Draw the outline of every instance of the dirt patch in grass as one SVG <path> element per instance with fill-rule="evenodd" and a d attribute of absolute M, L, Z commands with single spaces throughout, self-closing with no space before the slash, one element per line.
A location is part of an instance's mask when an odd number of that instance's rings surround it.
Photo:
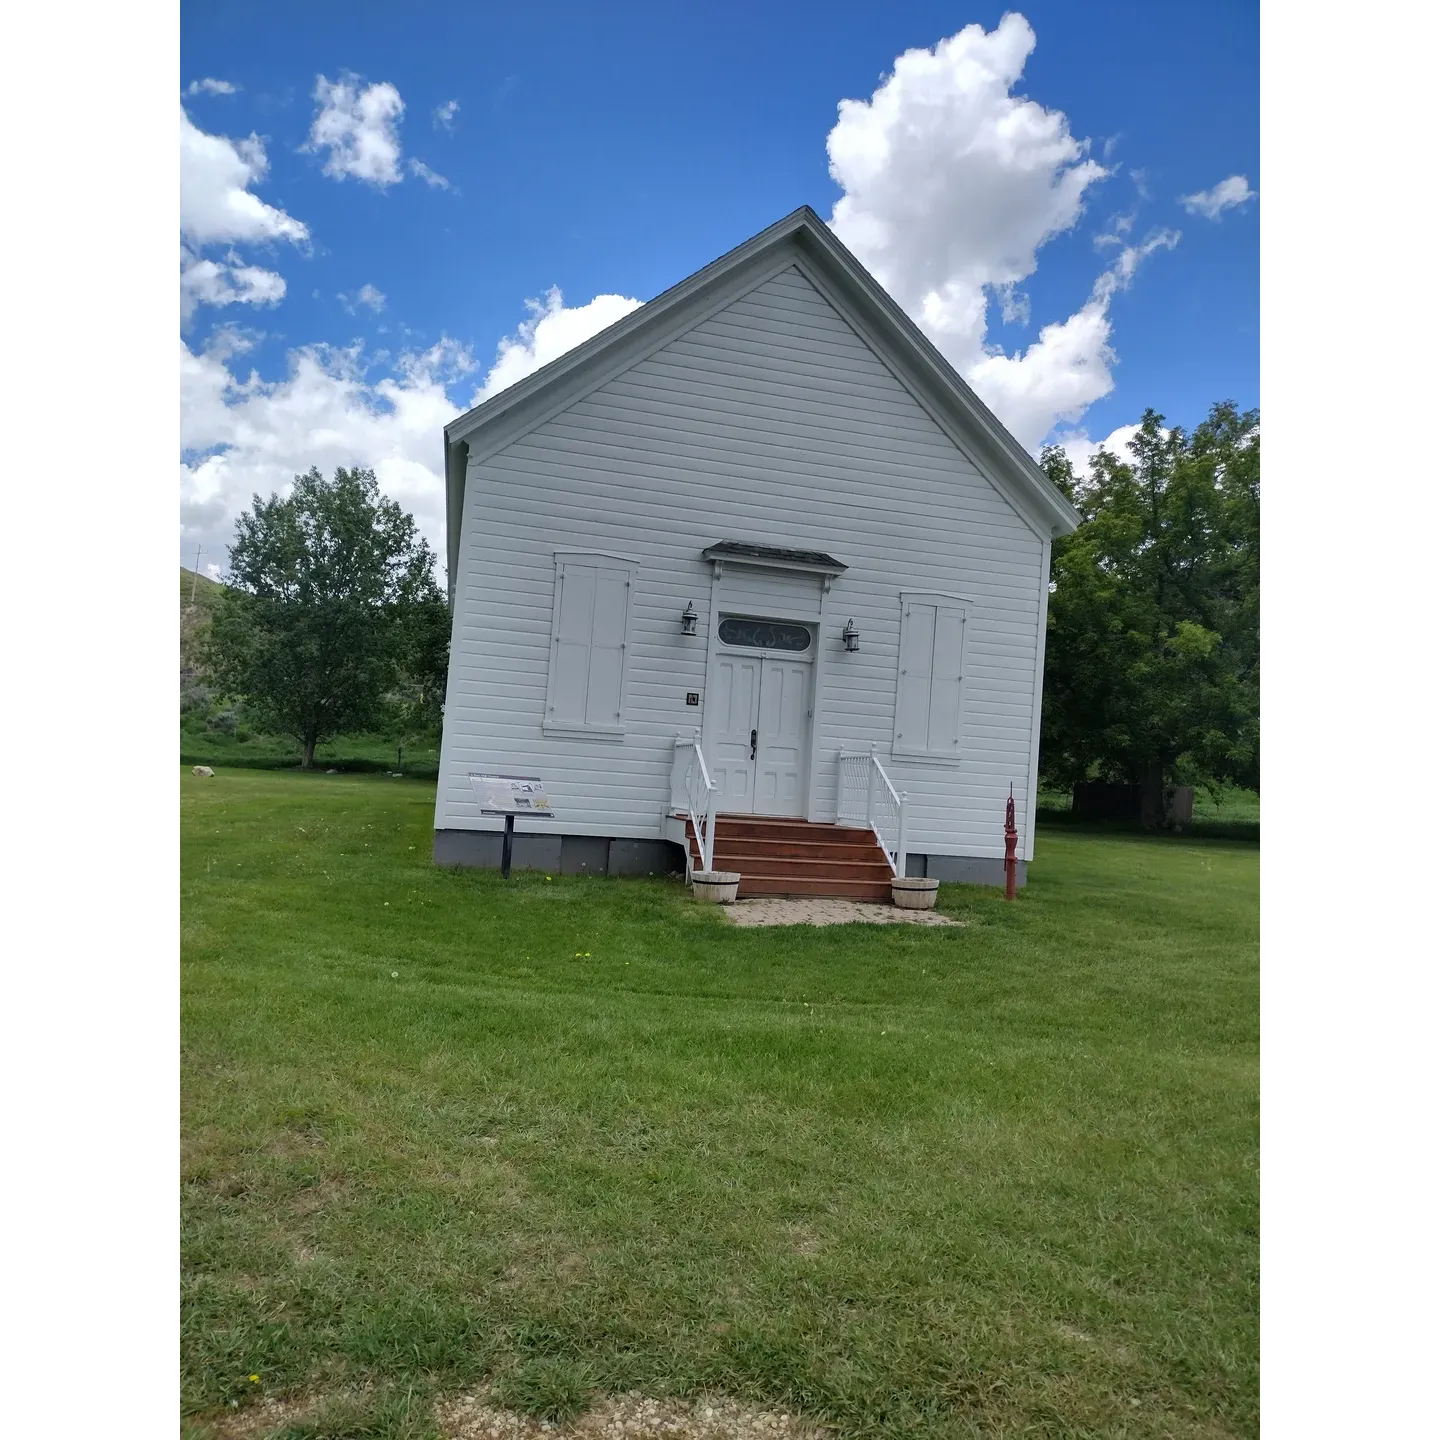
<path fill-rule="evenodd" d="M 786 1412 L 745 1405 L 720 1397 L 704 1397 L 692 1401 L 662 1400 L 631 1393 L 599 1400 L 569 1423 L 548 1422 L 498 1407 L 485 1394 L 460 1396 L 440 1405 L 437 1415 L 443 1440 L 537 1440 L 541 1437 L 580 1440 L 699 1440 L 814 1440 L 835 1433 Z"/>
<path fill-rule="evenodd" d="M 418 1435 L 438 1436 L 440 1440 L 821 1440 L 837 1433 L 784 1411 L 742 1404 L 724 1397 L 706 1396 L 694 1400 L 656 1399 L 635 1393 L 597 1399 L 589 1408 L 569 1421 L 548 1420 L 502 1407 L 489 1390 L 451 1397 L 435 1406 L 433 1427 L 417 1412 L 426 1406 L 407 1407 L 406 1419 Z M 230 1414 L 192 1422 L 185 1429 L 188 1440 L 268 1440 L 296 1435 L 393 1433 L 384 1423 L 372 1431 L 362 1421 L 382 1418 L 364 1413 L 376 1397 L 362 1392 L 283 1399 L 270 1397 Z"/>
<path fill-rule="evenodd" d="M 299 1420 L 313 1408 L 314 1402 L 303 1399 L 283 1400 L 271 1397 L 264 1399 L 228 1415 L 223 1415 L 203 1421 L 191 1421 L 181 1439 L 188 1440 L 190 1436 L 205 1440 L 263 1440 Z"/>

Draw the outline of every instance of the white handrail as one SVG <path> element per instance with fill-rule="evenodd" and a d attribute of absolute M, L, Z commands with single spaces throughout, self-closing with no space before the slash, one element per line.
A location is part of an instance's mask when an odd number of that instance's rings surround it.
<path fill-rule="evenodd" d="M 706 872 L 712 871 L 715 835 L 715 808 L 719 787 L 711 777 L 698 740 L 678 735 L 675 744 L 676 754 L 671 788 L 678 790 L 682 798 L 679 813 L 691 823 L 700 851 L 700 868 Z M 694 865 L 687 838 L 686 849 L 687 882 L 693 871 Z"/>
<path fill-rule="evenodd" d="M 863 825 L 874 833 L 895 875 L 904 876 L 906 868 L 906 822 L 907 794 L 897 792 L 876 755 L 873 743 L 868 752 L 841 752 L 837 820 L 855 822 Z"/>

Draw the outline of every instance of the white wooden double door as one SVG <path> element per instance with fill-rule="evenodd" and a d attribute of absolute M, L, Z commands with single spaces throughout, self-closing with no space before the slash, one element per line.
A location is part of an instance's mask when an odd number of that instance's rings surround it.
<path fill-rule="evenodd" d="M 790 816 L 804 816 L 810 755 L 813 664 L 807 660 L 726 652 L 716 655 L 707 697 L 705 755 L 718 788 L 717 811 Z"/>

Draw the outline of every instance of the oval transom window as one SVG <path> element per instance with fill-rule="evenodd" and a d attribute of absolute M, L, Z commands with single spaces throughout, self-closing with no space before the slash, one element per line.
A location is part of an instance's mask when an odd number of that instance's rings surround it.
<path fill-rule="evenodd" d="M 811 633 L 807 626 L 795 623 L 728 616 L 722 616 L 718 629 L 719 638 L 726 644 L 745 647 L 795 652 L 802 652 L 810 649 Z"/>

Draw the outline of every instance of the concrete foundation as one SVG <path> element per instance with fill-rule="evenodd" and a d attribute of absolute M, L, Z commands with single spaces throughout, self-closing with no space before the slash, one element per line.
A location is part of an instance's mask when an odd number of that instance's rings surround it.
<path fill-rule="evenodd" d="M 684 852 L 679 844 L 664 840 L 642 840 L 516 831 L 513 847 L 512 868 L 570 875 L 635 876 L 685 874 Z M 962 857 L 911 852 L 907 856 L 907 876 L 937 879 L 942 882 L 1004 887 L 1003 859 L 991 857 Z M 499 869 L 501 861 L 502 834 L 494 831 L 436 830 L 433 857 L 436 865 L 469 868 Z M 1026 861 L 1017 860 L 1017 887 L 1026 884 Z"/>
<path fill-rule="evenodd" d="M 612 839 L 601 837 L 516 831 L 513 842 L 512 869 L 539 870 L 567 875 L 638 876 L 684 874 L 684 853 L 678 845 L 662 840 Z M 434 864 L 450 867 L 498 869 L 501 863 L 502 834 L 494 831 L 436 830 L 433 853 Z"/>
<path fill-rule="evenodd" d="M 944 883 L 963 883 L 1004 888 L 1004 858 L 990 857 L 970 857 L 908 852 L 906 859 L 907 876 L 937 879 Z M 1026 885 L 1026 861 L 1016 859 L 1016 888 Z"/>

